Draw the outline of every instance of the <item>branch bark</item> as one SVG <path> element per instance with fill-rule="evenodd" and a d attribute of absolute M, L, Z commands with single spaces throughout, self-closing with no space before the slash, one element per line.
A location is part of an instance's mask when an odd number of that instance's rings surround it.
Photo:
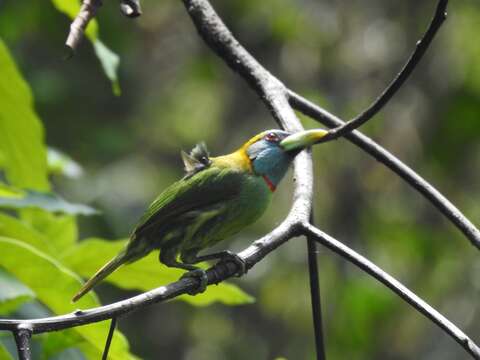
<path fill-rule="evenodd" d="M 308 237 L 309 236 L 355 265 L 368 274 L 389 288 L 401 298 L 437 325 L 463 347 L 474 359 L 480 359 L 480 349 L 470 338 L 447 319 L 432 307 L 415 294 L 393 277 L 384 271 L 364 257 L 337 240 L 325 233 L 321 231 L 309 223 L 303 225 Z"/>
<path fill-rule="evenodd" d="M 19 324 L 14 332 L 14 335 L 17 347 L 19 360 L 31 360 L 31 352 L 30 343 L 32 332 L 31 327 L 27 324 Z"/>
<path fill-rule="evenodd" d="M 98 10 L 102 5 L 102 0 L 83 0 L 79 12 L 70 25 L 70 30 L 65 44 L 69 52 L 68 57 L 72 56 L 78 47 L 84 35 L 86 29 L 90 21 L 95 17 Z M 120 10 L 123 15 L 130 18 L 136 18 L 142 14 L 140 3 L 140 0 L 120 0 Z"/>
<path fill-rule="evenodd" d="M 420 193 L 463 233 L 470 241 L 473 246 L 480 249 L 480 231 L 464 214 L 433 186 L 427 181 L 383 147 L 358 131 L 354 131 L 344 136 L 349 141 L 356 145 L 398 175 L 409 185 Z M 335 127 L 340 126 L 345 123 L 339 118 L 299 95 L 289 89 L 290 104 L 297 110 L 325 125 L 329 127 Z"/>
<path fill-rule="evenodd" d="M 95 16 L 99 7 L 102 5 L 102 0 L 83 0 L 78 14 L 73 21 L 70 26 L 70 31 L 65 44 L 70 51 L 72 55 L 78 47 L 83 37 L 85 30 L 89 23 Z"/>
<path fill-rule="evenodd" d="M 434 15 L 425 33 L 417 43 L 413 52 L 403 67 L 398 74 L 387 87 L 379 96 L 368 108 L 351 120 L 330 130 L 319 142 L 323 143 L 332 140 L 337 139 L 350 133 L 361 126 L 376 115 L 392 98 L 402 86 L 408 78 L 413 72 L 428 49 L 432 41 L 445 20 L 447 15 L 446 10 L 447 10 L 448 0 L 440 0 L 437 5 Z"/>

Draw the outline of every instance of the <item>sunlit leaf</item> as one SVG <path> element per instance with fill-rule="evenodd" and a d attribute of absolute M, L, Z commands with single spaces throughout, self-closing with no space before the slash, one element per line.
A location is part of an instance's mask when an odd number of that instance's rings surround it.
<path fill-rule="evenodd" d="M 62 175 L 66 177 L 74 179 L 78 178 L 83 175 L 83 170 L 81 166 L 70 157 L 66 154 L 58 150 L 51 148 L 47 148 L 47 156 L 48 170 L 50 174 L 57 174 Z"/>
<path fill-rule="evenodd" d="M 0 360 L 13 360 L 13 358 L 10 353 L 6 350 L 4 346 L 0 343 Z"/>
<path fill-rule="evenodd" d="M 98 213 L 96 210 L 86 205 L 71 203 L 67 201 L 58 195 L 51 193 L 47 193 L 30 190 L 25 190 L 22 197 L 0 197 L 0 208 L 16 209 L 33 208 L 43 209 L 50 212 L 70 214 L 73 215 L 93 215 Z"/>
<path fill-rule="evenodd" d="M 51 332 L 45 333 L 41 335 L 42 349 L 41 358 L 45 360 L 49 359 L 63 351 L 67 349 L 83 345 L 86 341 L 73 329 L 67 329 L 60 332 Z M 73 357 L 69 353 L 70 359 Z"/>
<path fill-rule="evenodd" d="M 35 295 L 33 291 L 20 282 L 14 277 L 0 268 L 0 314 L 7 314 L 11 312 L 16 310 L 20 305 L 29 300 L 33 299 Z"/>
<path fill-rule="evenodd" d="M 0 237 L 0 265 L 33 290 L 40 301 L 56 314 L 64 314 L 76 310 L 77 306 L 84 308 L 90 308 L 100 305 L 94 294 L 90 294 L 81 299 L 79 303 L 74 305 L 69 301 L 80 285 L 80 278 L 51 257 L 27 244 L 10 238 Z M 95 348 L 99 359 L 109 327 L 107 321 L 74 328 L 77 333 Z M 129 359 L 133 357 L 128 350 L 128 344 L 125 338 L 117 331 L 112 342 L 109 358 L 114 359 Z"/>
<path fill-rule="evenodd" d="M 45 238 L 48 239 L 49 246 L 54 250 L 53 254 L 56 258 L 75 244 L 78 238 L 78 229 L 75 217 L 70 215 L 55 214 L 38 209 L 29 209 L 21 212 L 21 219 L 24 223 L 26 225 L 34 229 Z"/>
<path fill-rule="evenodd" d="M 0 182 L 0 197 L 7 198 L 20 198 L 22 197 L 24 193 L 20 190 L 12 187 Z"/>
<path fill-rule="evenodd" d="M 32 94 L 29 87 L 18 70 L 8 50 L 0 38 L 0 67 L 1 71 L 0 82 L 0 149 L 3 159 L 3 168 L 10 183 L 19 187 L 45 191 L 49 189 L 47 173 L 46 151 L 43 141 L 44 135 L 42 125 L 34 110 Z"/>
<path fill-rule="evenodd" d="M 178 280 L 184 272 L 183 270 L 169 268 L 165 266 L 158 261 L 158 253 L 154 252 L 145 258 L 134 263 L 122 267 L 118 269 L 105 280 L 124 289 L 136 289 L 146 291 Z M 81 275 L 85 277 L 90 277 L 97 270 L 118 253 L 125 245 L 127 241 L 107 241 L 99 239 L 88 239 L 80 243 L 67 254 L 62 260 L 67 265 Z M 194 296 L 185 295 L 178 298 L 194 305 L 203 306 L 216 302 L 220 302 L 229 305 L 239 305 L 253 302 L 253 298 L 234 285 L 226 283 L 222 283 L 217 286 L 210 286 L 205 293 Z"/>
<path fill-rule="evenodd" d="M 119 56 L 107 47 L 106 48 L 105 44 L 98 39 L 93 42 L 95 53 L 99 59 L 101 63 L 103 69 L 106 75 L 112 83 L 112 90 L 114 94 L 118 96 L 121 95 L 121 91 L 120 86 L 118 80 L 118 69 L 120 61 Z"/>
<path fill-rule="evenodd" d="M 1 213 L 0 214 L 0 236 L 10 238 L 14 238 L 32 246 L 44 252 L 52 255 L 55 254 L 55 249 L 46 237 L 27 223 L 17 218 Z"/>

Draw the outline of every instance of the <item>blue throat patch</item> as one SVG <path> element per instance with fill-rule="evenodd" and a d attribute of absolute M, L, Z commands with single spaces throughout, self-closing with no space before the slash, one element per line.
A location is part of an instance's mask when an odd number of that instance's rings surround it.
<path fill-rule="evenodd" d="M 294 157 L 284 151 L 278 144 L 269 142 L 264 140 L 260 140 L 253 144 L 247 149 L 247 153 L 252 162 L 252 166 L 254 171 L 257 175 L 264 176 L 276 187 L 285 175 Z"/>

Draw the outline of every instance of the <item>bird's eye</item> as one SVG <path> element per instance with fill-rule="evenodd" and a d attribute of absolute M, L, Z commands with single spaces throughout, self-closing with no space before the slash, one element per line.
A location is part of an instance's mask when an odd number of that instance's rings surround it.
<path fill-rule="evenodd" d="M 279 137 L 275 133 L 271 132 L 266 135 L 265 135 L 264 139 L 267 141 L 272 142 L 278 142 L 280 141 Z"/>

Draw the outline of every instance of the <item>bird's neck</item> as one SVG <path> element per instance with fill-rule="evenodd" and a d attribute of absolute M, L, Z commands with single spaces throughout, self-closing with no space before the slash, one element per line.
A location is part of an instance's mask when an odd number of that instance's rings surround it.
<path fill-rule="evenodd" d="M 244 149 L 240 147 L 240 149 L 230 154 L 211 158 L 214 165 L 220 167 L 227 167 L 235 169 L 244 172 L 253 173 L 252 163 Z"/>

